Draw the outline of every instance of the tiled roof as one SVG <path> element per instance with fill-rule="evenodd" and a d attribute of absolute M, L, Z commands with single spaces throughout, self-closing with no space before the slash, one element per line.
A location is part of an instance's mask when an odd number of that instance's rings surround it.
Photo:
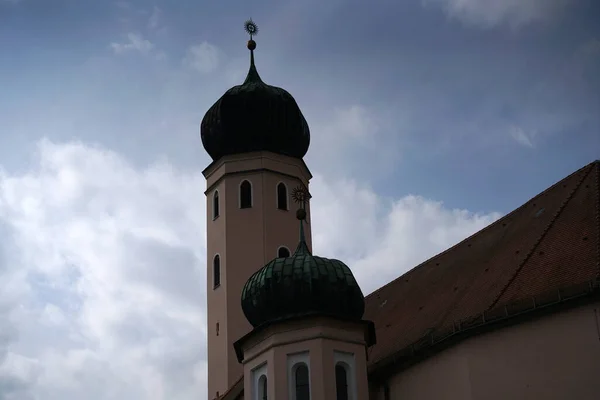
<path fill-rule="evenodd" d="M 455 330 L 457 321 L 495 309 L 502 305 L 533 298 L 542 294 L 600 279 L 600 161 L 595 161 L 572 174 L 535 197 L 519 208 L 465 240 L 411 270 L 368 296 L 364 318 L 375 322 L 377 342 L 369 351 L 370 370 L 381 361 L 417 342 L 424 337 Z"/>

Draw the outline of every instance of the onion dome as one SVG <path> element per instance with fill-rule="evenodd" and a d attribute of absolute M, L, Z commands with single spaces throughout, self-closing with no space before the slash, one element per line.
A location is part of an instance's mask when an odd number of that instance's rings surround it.
<path fill-rule="evenodd" d="M 257 44 L 252 38 L 259 30 L 251 20 L 246 22 L 246 30 L 250 35 L 247 48 L 251 51 L 249 72 L 243 84 L 229 89 L 206 113 L 201 124 L 201 136 L 204 147 L 213 160 L 229 155 L 258 151 L 268 151 L 301 159 L 308 150 L 310 139 L 309 127 L 294 98 L 285 89 L 265 84 L 261 79 L 254 64 L 254 50 Z"/>
<path fill-rule="evenodd" d="M 298 217 L 301 221 L 300 243 L 292 256 L 285 258 L 276 258 L 252 275 L 246 283 L 242 292 L 242 309 L 247 319 L 255 328 L 263 324 L 298 316 L 309 315 L 322 315 L 351 320 L 361 320 L 365 309 L 364 296 L 349 267 L 339 260 L 325 258 L 312 255 L 306 244 L 302 220 L 307 215 L 302 208 L 298 212 Z"/>

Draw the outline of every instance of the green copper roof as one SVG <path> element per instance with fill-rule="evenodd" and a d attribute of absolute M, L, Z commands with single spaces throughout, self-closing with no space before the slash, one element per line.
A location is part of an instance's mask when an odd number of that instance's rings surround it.
<path fill-rule="evenodd" d="M 298 105 L 292 95 L 284 89 L 264 83 L 257 70 L 254 59 L 255 42 L 251 39 L 247 45 L 251 52 L 248 74 L 244 82 L 229 89 L 211 107 L 204 116 L 200 130 L 203 146 L 214 161 L 226 155 L 241 154 L 258 151 L 267 151 L 301 159 L 307 153 L 310 142 L 310 129 Z"/>
<path fill-rule="evenodd" d="M 265 323 L 300 315 L 320 314 L 343 318 L 360 320 L 364 312 L 364 297 L 350 269 L 341 261 L 312 255 L 307 246 L 301 223 L 301 240 L 294 254 L 290 257 L 274 259 L 250 277 L 242 290 L 242 308 L 249 322 L 255 327 Z"/>

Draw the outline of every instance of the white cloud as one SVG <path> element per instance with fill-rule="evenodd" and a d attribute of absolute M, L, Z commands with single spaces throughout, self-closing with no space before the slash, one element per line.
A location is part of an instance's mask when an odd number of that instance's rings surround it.
<path fill-rule="evenodd" d="M 514 28 L 534 22 L 548 19 L 558 14 L 562 8 L 568 5 L 571 2 L 567 0 L 422 0 L 424 4 L 438 5 L 444 9 L 450 17 L 459 19 L 469 24 L 487 28 L 493 27 L 506 24 Z"/>
<path fill-rule="evenodd" d="M 513 139 L 518 143 L 523 146 L 531 148 L 535 148 L 535 144 L 534 140 L 537 135 L 537 131 L 526 131 L 522 128 L 517 126 L 512 126 L 510 129 L 510 134 Z"/>
<path fill-rule="evenodd" d="M 4 238 L 0 250 L 0 281 L 9 289 L 0 295 L 0 398 L 89 399 L 129 398 L 140 399 L 206 399 L 205 320 L 205 252 L 204 179 L 200 172 L 184 172 L 163 161 L 138 170 L 114 152 L 77 143 L 57 144 L 42 140 L 39 145 L 37 167 L 22 175 L 0 174 L 0 233 Z M 397 199 L 383 199 L 370 189 L 352 180 L 332 181 L 316 173 L 311 187 L 315 252 L 342 259 L 352 267 L 366 293 L 491 222 L 498 215 L 478 215 L 459 210 L 448 210 L 440 203 L 414 196 Z"/>
<path fill-rule="evenodd" d="M 34 395 L 50 399 L 103 398 L 188 399 L 204 391 L 206 377 L 196 374 L 205 362 L 204 329 L 205 313 L 203 305 L 204 215 L 199 206 L 205 181 L 200 174 L 181 175 L 166 163 L 159 163 L 137 172 L 116 154 L 78 144 L 58 145 L 43 141 L 39 147 L 40 167 L 26 175 L 12 177 L 3 172 L 0 181 L 0 219 L 10 228 L 14 242 L 11 259 L 0 268 L 2 282 L 11 282 L 29 295 L 7 303 L 11 309 L 0 313 L 1 331 L 12 326 L 16 331 L 0 342 L 7 349 L 9 358 L 1 359 L 0 381 L 22 382 L 14 389 L 0 384 L 0 398 L 8 392 L 29 390 Z M 23 372 L 22 356 L 36 360 L 39 370 L 34 379 Z"/>
<path fill-rule="evenodd" d="M 316 175 L 310 188 L 314 198 L 312 203 L 313 239 L 315 252 L 325 256 L 339 258 L 351 267 L 365 293 L 369 293 L 434 255 L 448 248 L 481 229 L 500 217 L 499 213 L 483 214 L 470 212 L 466 210 L 444 208 L 443 203 L 413 195 L 409 195 L 398 199 L 382 198 L 367 187 L 348 180 L 330 182 Z"/>
<path fill-rule="evenodd" d="M 389 116 L 361 104 L 353 104 L 348 106 L 336 108 L 332 111 L 326 110 L 310 124 L 312 131 L 319 133 L 311 136 L 311 144 L 308 158 L 313 168 L 327 170 L 329 174 L 337 177 L 352 176 L 371 181 L 375 178 L 380 177 L 387 178 L 392 171 L 394 166 L 402 157 L 402 146 L 398 144 L 403 140 L 402 129 L 390 129 L 390 120 Z M 396 124 L 401 117 L 398 112 L 394 117 Z"/>
<path fill-rule="evenodd" d="M 156 29 L 159 27 L 160 21 L 162 17 L 162 10 L 156 6 L 154 6 L 153 10 L 149 18 L 148 23 L 148 27 L 151 29 Z"/>
<path fill-rule="evenodd" d="M 124 43 L 116 43 L 114 42 L 110 44 L 110 48 L 117 54 L 121 54 L 133 51 L 137 51 L 143 54 L 147 54 L 151 52 L 155 47 L 153 43 L 148 40 L 143 38 L 140 34 L 132 33 L 128 33 L 127 36 L 128 41 Z"/>
<path fill-rule="evenodd" d="M 209 73 L 215 70 L 219 66 L 220 58 L 220 52 L 217 47 L 205 41 L 198 45 L 193 45 L 189 47 L 182 62 L 186 66 L 194 69 L 202 73 Z"/>

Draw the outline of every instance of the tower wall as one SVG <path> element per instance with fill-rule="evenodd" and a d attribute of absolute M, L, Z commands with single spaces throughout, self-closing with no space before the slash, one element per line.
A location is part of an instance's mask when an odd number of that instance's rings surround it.
<path fill-rule="evenodd" d="M 267 386 L 268 398 L 281 399 L 294 399 L 295 383 L 294 371 L 296 366 L 303 364 L 308 367 L 308 381 L 310 398 L 314 400 L 328 400 L 336 398 L 336 365 L 341 363 L 347 366 L 347 383 L 349 400 L 368 399 L 367 363 L 366 354 L 366 324 L 361 321 L 353 322 L 317 317 L 309 317 L 303 319 L 279 322 L 259 332 L 253 332 L 242 344 L 244 371 L 244 399 L 257 399 L 256 395 L 258 377 L 255 370 L 267 377 Z"/>
<path fill-rule="evenodd" d="M 208 376 L 208 388 L 209 398 L 215 397 L 217 392 L 221 395 L 241 377 L 243 370 L 235 355 L 233 343 L 252 329 L 242 312 L 240 299 L 243 286 L 251 275 L 275 257 L 280 246 L 285 246 L 293 253 L 298 241 L 298 222 L 295 216 L 296 206 L 291 198 L 292 189 L 302 184 L 308 187 L 311 174 L 302 160 L 266 152 L 259 152 L 224 157 L 210 165 L 204 172 L 207 182 L 207 252 Z M 240 208 L 240 184 L 247 179 L 252 186 L 252 208 Z M 284 211 L 277 208 L 277 186 L 281 181 L 287 186 L 288 210 Z M 220 285 L 215 288 L 213 262 L 216 254 L 220 257 Z M 219 216 L 213 220 L 213 197 L 217 190 L 219 194 Z M 305 227 L 307 242 L 311 247 L 311 224 Z M 307 220 L 310 221 L 310 208 L 307 204 Z"/>

